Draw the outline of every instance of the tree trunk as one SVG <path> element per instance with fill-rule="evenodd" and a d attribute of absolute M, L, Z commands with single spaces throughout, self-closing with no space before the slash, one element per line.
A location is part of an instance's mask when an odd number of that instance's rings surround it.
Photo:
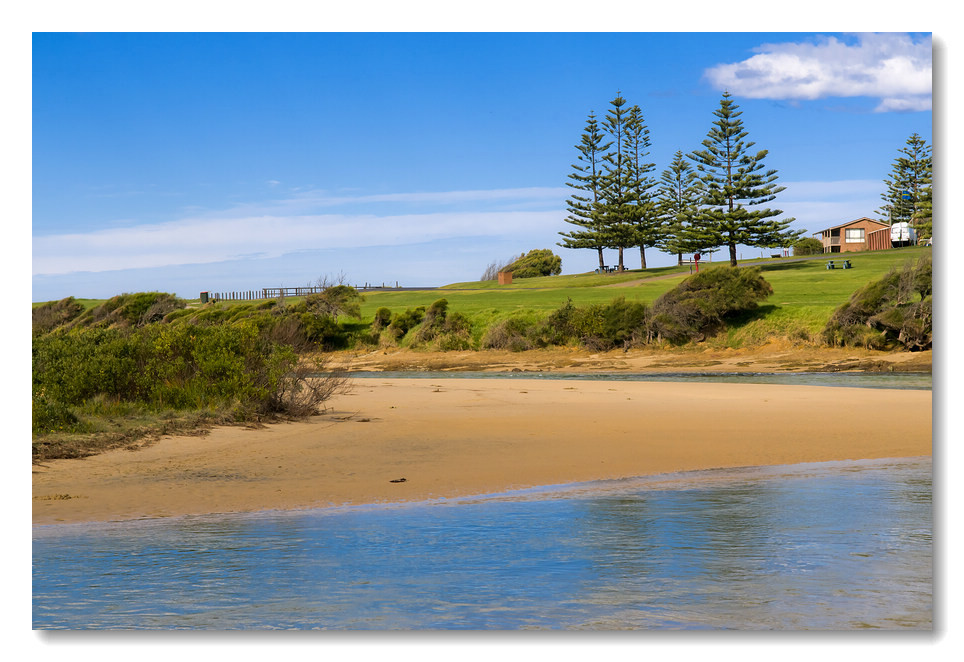
<path fill-rule="evenodd" d="M 624 271 L 624 260 L 623 258 L 624 254 L 624 250 L 621 246 L 618 249 L 618 271 L 620 272 Z"/>
<path fill-rule="evenodd" d="M 645 247 L 641 246 L 640 249 L 641 263 L 641 267 L 644 271 L 647 267 L 646 262 L 645 250 Z"/>
<path fill-rule="evenodd" d="M 605 265 L 603 253 L 603 249 L 601 248 L 597 248 L 598 253 L 599 267 L 601 273 Z"/>
<path fill-rule="evenodd" d="M 730 259 L 730 264 L 734 267 L 738 266 L 737 263 L 737 251 L 735 242 L 728 244 Z"/>
<path fill-rule="evenodd" d="M 682 253 L 678 253 L 678 266 L 682 266 L 683 264 L 683 262 Z"/>

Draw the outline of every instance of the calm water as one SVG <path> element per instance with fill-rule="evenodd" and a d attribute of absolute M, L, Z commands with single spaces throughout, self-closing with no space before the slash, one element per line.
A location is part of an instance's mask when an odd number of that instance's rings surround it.
<path fill-rule="evenodd" d="M 33 628 L 564 629 L 932 629 L 932 491 L 930 458 L 827 463 L 699 472 L 533 490 L 509 494 L 417 504 L 247 515 L 211 516 L 107 524 L 34 527 Z"/>
<path fill-rule="evenodd" d="M 384 371 L 376 372 L 361 371 L 350 373 L 353 378 L 417 378 L 432 379 L 455 378 L 492 379 L 513 379 L 580 380 L 669 382 L 690 382 L 745 383 L 898 389 L 932 390 L 932 373 L 858 373 L 836 372 L 762 373 L 745 372 L 735 373 L 684 372 L 672 373 L 635 373 L 613 372 L 577 373 L 553 372 L 487 372 L 465 371 Z"/>

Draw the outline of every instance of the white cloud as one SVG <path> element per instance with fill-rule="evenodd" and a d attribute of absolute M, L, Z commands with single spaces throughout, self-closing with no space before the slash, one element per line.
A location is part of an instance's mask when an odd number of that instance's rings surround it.
<path fill-rule="evenodd" d="M 828 97 L 868 97 L 880 99 L 877 112 L 920 110 L 929 110 L 931 106 L 932 78 L 932 52 L 930 35 L 916 39 L 904 34 L 857 34 L 855 43 L 849 44 L 834 37 L 821 37 L 816 42 L 764 44 L 756 49 L 757 54 L 741 62 L 718 65 L 707 70 L 705 75 L 714 85 L 737 96 L 789 100 L 810 100 Z"/>
<path fill-rule="evenodd" d="M 506 237 L 540 234 L 555 237 L 563 211 L 497 211 L 384 215 L 363 214 L 245 215 L 189 218 L 158 224 L 100 230 L 96 232 L 33 237 L 33 274 L 63 274 L 82 271 L 100 272 L 126 269 L 220 262 L 245 257 L 269 258 L 306 250 L 402 245 L 457 238 Z"/>

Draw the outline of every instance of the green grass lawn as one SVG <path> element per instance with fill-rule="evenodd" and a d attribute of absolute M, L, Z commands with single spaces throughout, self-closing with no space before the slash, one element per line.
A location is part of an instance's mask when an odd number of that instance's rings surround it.
<path fill-rule="evenodd" d="M 500 287 L 496 281 L 457 283 L 435 290 L 366 293 L 362 309 L 362 322 L 370 322 L 378 308 L 387 307 L 395 313 L 419 306 L 427 307 L 440 298 L 448 299 L 449 310 L 463 313 L 471 319 L 476 332 L 492 323 L 515 314 L 545 314 L 560 307 L 570 298 L 576 306 L 608 302 L 617 297 L 650 303 L 690 275 L 689 266 L 636 270 L 620 274 L 580 274 L 516 280 L 510 285 Z M 759 310 L 738 321 L 719 342 L 732 346 L 763 343 L 769 335 L 806 340 L 819 333 L 835 309 L 847 301 L 854 292 L 867 283 L 880 278 L 891 269 L 930 254 L 931 248 L 914 247 L 910 248 L 847 254 L 854 268 L 827 270 L 828 256 L 823 255 L 806 258 L 775 258 L 745 261 L 740 264 L 758 266 L 775 291 Z M 719 261 L 700 265 L 703 270 L 724 267 L 729 263 Z"/>
<path fill-rule="evenodd" d="M 608 301 L 622 295 L 629 300 L 651 301 L 690 275 L 689 266 L 632 271 L 620 274 L 599 275 L 595 274 L 567 275 L 515 280 L 511 285 L 499 286 L 496 281 L 457 283 L 435 290 L 366 293 L 362 311 L 363 318 L 370 319 L 379 307 L 388 307 L 394 311 L 423 305 L 427 306 L 439 298 L 447 298 L 451 309 L 469 315 L 484 310 L 553 310 L 570 298 L 578 305 Z M 930 254 L 931 248 L 909 248 L 847 254 L 853 265 L 853 269 L 826 269 L 827 256 L 816 256 L 804 260 L 792 258 L 744 261 L 741 265 L 760 266 L 764 276 L 775 289 L 768 303 L 779 307 L 792 306 L 831 310 L 847 300 L 854 291 L 868 282 L 880 278 L 890 269 Z M 726 261 L 702 264 L 701 269 L 725 267 Z M 615 287 L 604 286 L 636 282 L 640 284 Z"/>

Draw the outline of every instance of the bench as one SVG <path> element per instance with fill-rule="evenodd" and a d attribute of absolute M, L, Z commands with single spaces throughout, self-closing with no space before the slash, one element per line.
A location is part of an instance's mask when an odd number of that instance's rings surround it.
<path fill-rule="evenodd" d="M 848 269 L 853 268 L 849 259 L 844 261 L 839 267 L 843 269 Z M 829 271 L 836 268 L 834 259 L 827 262 L 826 267 Z"/>

